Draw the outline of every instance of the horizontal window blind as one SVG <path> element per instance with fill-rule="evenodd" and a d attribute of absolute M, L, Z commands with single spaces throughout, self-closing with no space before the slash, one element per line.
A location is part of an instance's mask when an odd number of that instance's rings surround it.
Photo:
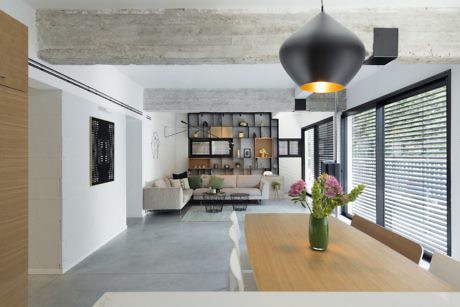
<path fill-rule="evenodd" d="M 431 252 L 438 250 L 447 253 L 448 246 L 447 241 L 448 226 L 447 179 L 447 109 L 446 86 L 437 88 L 384 106 L 384 153 L 385 176 L 384 183 L 384 219 L 386 227 L 422 244 L 425 250 Z"/>
<path fill-rule="evenodd" d="M 314 128 L 312 128 L 304 131 L 304 154 L 305 168 L 304 173 L 307 190 L 310 194 L 315 179 L 315 175 L 314 148 Z"/>
<path fill-rule="evenodd" d="M 323 171 L 321 168 L 321 162 L 327 160 L 333 160 L 333 149 L 334 151 L 333 144 L 333 122 L 329 121 L 318 126 L 318 136 L 315 142 L 317 142 L 318 156 L 318 160 L 316 161 L 317 165 L 317 170 L 320 172 L 316 174 L 317 178 Z"/>
<path fill-rule="evenodd" d="M 362 195 L 354 202 L 347 207 L 350 214 L 357 214 L 374 222 L 376 221 L 376 113 L 375 109 L 371 109 L 352 116 L 351 131 L 352 142 L 351 155 L 351 178 L 349 187 L 352 188 L 359 184 L 365 184 L 366 188 Z"/>

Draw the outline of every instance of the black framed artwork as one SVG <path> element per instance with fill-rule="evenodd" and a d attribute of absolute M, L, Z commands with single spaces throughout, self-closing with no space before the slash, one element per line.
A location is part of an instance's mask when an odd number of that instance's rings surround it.
<path fill-rule="evenodd" d="M 93 117 L 90 117 L 90 172 L 91 186 L 114 181 L 114 124 L 115 123 Z"/>
<path fill-rule="evenodd" d="M 252 154 L 251 152 L 251 148 L 244 148 L 243 153 L 243 157 L 246 158 L 251 158 Z"/>

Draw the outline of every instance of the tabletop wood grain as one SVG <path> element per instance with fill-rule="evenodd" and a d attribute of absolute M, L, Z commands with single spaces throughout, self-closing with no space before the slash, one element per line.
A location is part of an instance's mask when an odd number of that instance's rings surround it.
<path fill-rule="evenodd" d="M 328 250 L 324 252 L 314 251 L 309 248 L 308 237 L 308 214 L 247 214 L 245 220 L 245 233 L 249 258 L 259 291 L 445 291 L 456 291 L 451 286 L 388 247 L 369 236 L 334 218 L 329 216 L 329 230 L 330 234 Z"/>

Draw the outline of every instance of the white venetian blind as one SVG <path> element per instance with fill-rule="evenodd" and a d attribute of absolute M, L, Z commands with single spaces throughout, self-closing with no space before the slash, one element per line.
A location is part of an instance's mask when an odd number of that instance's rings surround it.
<path fill-rule="evenodd" d="M 334 156 L 333 155 L 333 122 L 329 121 L 323 124 L 318 125 L 318 138 L 314 142 L 318 142 L 318 161 L 316 161 L 319 172 L 320 173 L 315 175 L 318 176 L 324 171 L 321 168 L 321 162 L 327 160 L 333 160 Z"/>
<path fill-rule="evenodd" d="M 422 244 L 427 251 L 432 252 L 437 249 L 447 254 L 448 211 L 447 196 L 447 112 L 446 86 L 444 86 L 386 105 L 384 109 L 385 118 L 384 123 L 385 164 L 384 215 L 385 227 L 401 234 Z M 359 170 L 360 174 L 365 175 L 365 171 Z M 364 141 L 361 146 L 368 143 Z M 362 164 L 361 168 L 368 164 Z M 365 149 L 360 146 L 359 150 Z"/>
<path fill-rule="evenodd" d="M 349 183 L 349 188 L 352 188 L 359 184 L 365 184 L 366 188 L 362 195 L 354 202 L 347 207 L 350 214 L 357 214 L 372 221 L 376 222 L 376 112 L 374 108 L 355 115 L 351 117 L 352 122 L 351 125 L 352 130 L 351 135 L 352 139 L 351 158 L 351 179 Z"/>

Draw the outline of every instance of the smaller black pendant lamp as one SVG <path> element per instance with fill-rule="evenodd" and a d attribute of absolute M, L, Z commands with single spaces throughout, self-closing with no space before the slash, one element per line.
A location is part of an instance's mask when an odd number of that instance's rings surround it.
<path fill-rule="evenodd" d="M 301 28 L 289 37 L 282 45 L 279 52 L 281 64 L 288 74 L 302 90 L 318 93 L 326 93 L 335 92 L 343 90 L 359 70 L 363 63 L 365 56 L 365 49 L 361 40 L 353 33 L 324 12 L 323 6 L 321 0 L 321 12 Z"/>

